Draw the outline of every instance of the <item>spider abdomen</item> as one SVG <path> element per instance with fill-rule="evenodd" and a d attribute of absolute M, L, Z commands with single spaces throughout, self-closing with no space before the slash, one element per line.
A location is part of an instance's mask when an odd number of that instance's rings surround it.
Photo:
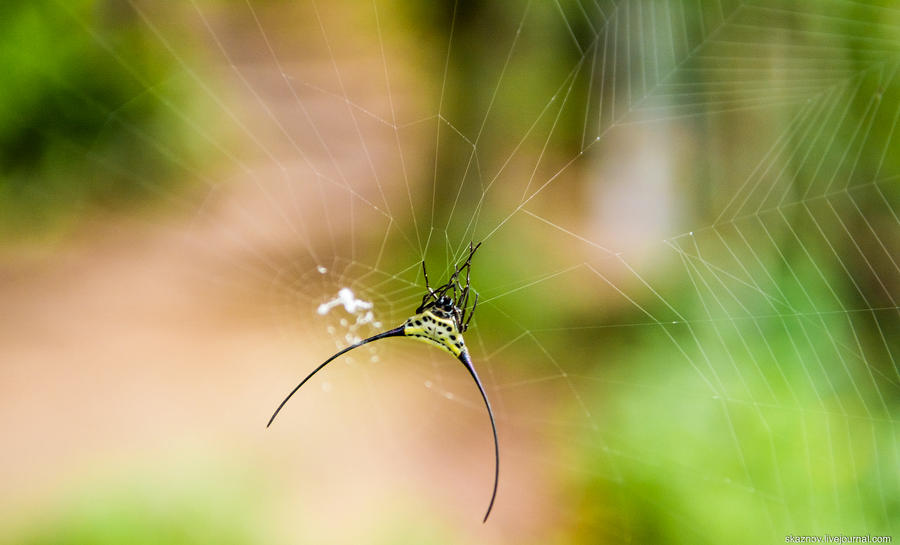
<path fill-rule="evenodd" d="M 404 335 L 436 346 L 450 353 L 458 358 L 465 349 L 465 343 L 451 313 L 445 312 L 440 309 L 430 309 L 413 316 L 404 323 Z"/>

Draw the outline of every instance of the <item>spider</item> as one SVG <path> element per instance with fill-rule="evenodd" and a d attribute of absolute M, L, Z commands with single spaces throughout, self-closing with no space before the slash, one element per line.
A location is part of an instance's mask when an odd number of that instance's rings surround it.
<path fill-rule="evenodd" d="M 446 283 L 435 289 L 430 287 L 424 260 L 422 266 L 427 291 L 414 315 L 397 327 L 372 336 L 345 348 L 328 358 L 304 378 L 286 397 L 279 405 L 267 424 L 267 429 L 287 402 L 308 380 L 329 363 L 345 353 L 370 342 L 389 337 L 409 337 L 435 346 L 450 353 L 462 363 L 476 383 L 487 410 L 493 434 L 495 461 L 494 481 L 491 497 L 483 522 L 485 522 L 490 514 L 497 494 L 499 471 L 499 445 L 494 415 L 488 398 L 465 345 L 462 334 L 467 330 L 477 305 L 478 293 L 474 295 L 472 306 L 468 308 L 470 288 L 470 277 L 471 261 L 475 252 L 481 244 L 474 245 L 470 243 L 468 259 L 457 267 Z M 465 285 L 461 279 L 464 271 Z"/>

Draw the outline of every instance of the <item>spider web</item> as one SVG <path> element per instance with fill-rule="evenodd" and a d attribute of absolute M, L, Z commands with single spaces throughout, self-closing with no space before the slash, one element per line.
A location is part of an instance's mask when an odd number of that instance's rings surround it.
<path fill-rule="evenodd" d="M 248 283 L 280 333 L 309 346 L 302 358 L 276 370 L 262 400 L 273 401 L 332 351 L 399 323 L 418 305 L 424 289 L 420 263 L 427 259 L 433 283 L 443 282 L 472 240 L 485 242 L 473 264 L 473 285 L 481 300 L 466 340 L 497 413 L 502 456 L 500 489 L 494 516 L 505 529 L 497 543 L 538 535 L 589 541 L 765 542 L 793 534 L 897 534 L 900 505 L 898 303 L 897 123 L 900 118 L 900 9 L 888 2 L 558 0 L 494 6 L 449 2 L 411 8 L 395 2 L 217 3 L 193 0 L 177 11 L 130 1 L 139 23 L 172 54 L 181 77 L 195 84 L 220 121 L 211 128 L 168 102 L 217 159 L 215 175 L 195 168 L 165 142 L 147 139 L 201 188 L 200 200 L 168 189 L 162 195 L 184 210 L 197 251 L 217 260 L 222 282 Z M 389 452 L 404 463 L 430 456 L 450 465 L 438 482 L 452 489 L 434 501 L 458 505 L 459 520 L 475 520 L 489 493 L 490 447 L 482 405 L 468 377 L 446 354 L 396 341 L 369 345 L 333 364 L 280 419 L 310 442 L 326 442 L 330 430 L 311 427 L 303 415 L 341 412 L 342 436 L 360 432 L 350 464 L 374 451 Z M 396 480 L 381 485 L 423 493 L 426 470 L 376 467 Z M 178 49 L 178 27 L 188 27 L 205 52 L 201 62 Z M 113 57 L 116 50 L 74 12 L 72 17 Z M 296 476 L 293 487 L 319 473 L 342 471 L 331 465 Z M 364 307 L 332 303 L 345 288 Z M 540 518 L 513 532 L 514 521 L 540 511 Z M 323 501 L 341 505 L 348 492 L 340 488 Z"/>

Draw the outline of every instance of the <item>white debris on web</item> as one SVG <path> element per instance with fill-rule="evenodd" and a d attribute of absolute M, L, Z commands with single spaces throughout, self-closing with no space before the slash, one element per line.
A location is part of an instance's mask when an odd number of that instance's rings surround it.
<path fill-rule="evenodd" d="M 376 328 L 381 327 L 381 321 L 376 321 L 373 311 L 373 303 L 357 298 L 351 289 L 344 287 L 339 290 L 337 296 L 333 299 L 319 305 L 317 313 L 323 316 L 327 314 L 337 307 L 342 307 L 349 314 L 356 318 L 352 321 L 343 317 L 339 321 L 340 326 L 348 330 L 343 339 L 348 343 L 356 343 L 363 339 L 356 333 L 359 327 L 366 324 L 371 324 Z M 333 326 L 328 326 L 328 332 L 333 335 L 335 331 Z"/>
<path fill-rule="evenodd" d="M 343 306 L 346 311 L 351 314 L 357 314 L 359 310 L 368 310 L 374 306 L 371 302 L 356 299 L 354 293 L 348 288 L 341 288 L 336 298 L 323 304 L 319 305 L 317 312 L 321 315 L 325 315 L 338 306 Z"/>
<path fill-rule="evenodd" d="M 328 269 L 323 266 L 317 266 L 317 271 L 321 274 L 326 274 Z"/>

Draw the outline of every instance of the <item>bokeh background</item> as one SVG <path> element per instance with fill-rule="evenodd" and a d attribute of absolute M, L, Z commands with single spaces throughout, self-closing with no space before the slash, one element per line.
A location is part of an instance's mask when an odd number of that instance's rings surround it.
<path fill-rule="evenodd" d="M 900 5 L 892 1 L 715 0 L 399 1 L 227 0 L 5 0 L 0 7 L 0 349 L 0 544 L 210 543 L 777 543 L 792 535 L 900 535 L 900 217 L 900 79 Z M 271 411 L 296 382 L 334 350 L 405 320 L 425 292 L 420 261 L 442 282 L 471 240 L 485 242 L 474 259 L 472 282 L 481 299 L 467 342 L 497 414 L 501 446 L 500 490 L 492 517 L 482 525 L 493 470 L 490 430 L 476 389 L 459 363 L 427 345 L 387 339 L 339 359 L 297 394 L 270 430 L 264 428 Z M 321 308 L 347 287 L 372 309 Z"/>

